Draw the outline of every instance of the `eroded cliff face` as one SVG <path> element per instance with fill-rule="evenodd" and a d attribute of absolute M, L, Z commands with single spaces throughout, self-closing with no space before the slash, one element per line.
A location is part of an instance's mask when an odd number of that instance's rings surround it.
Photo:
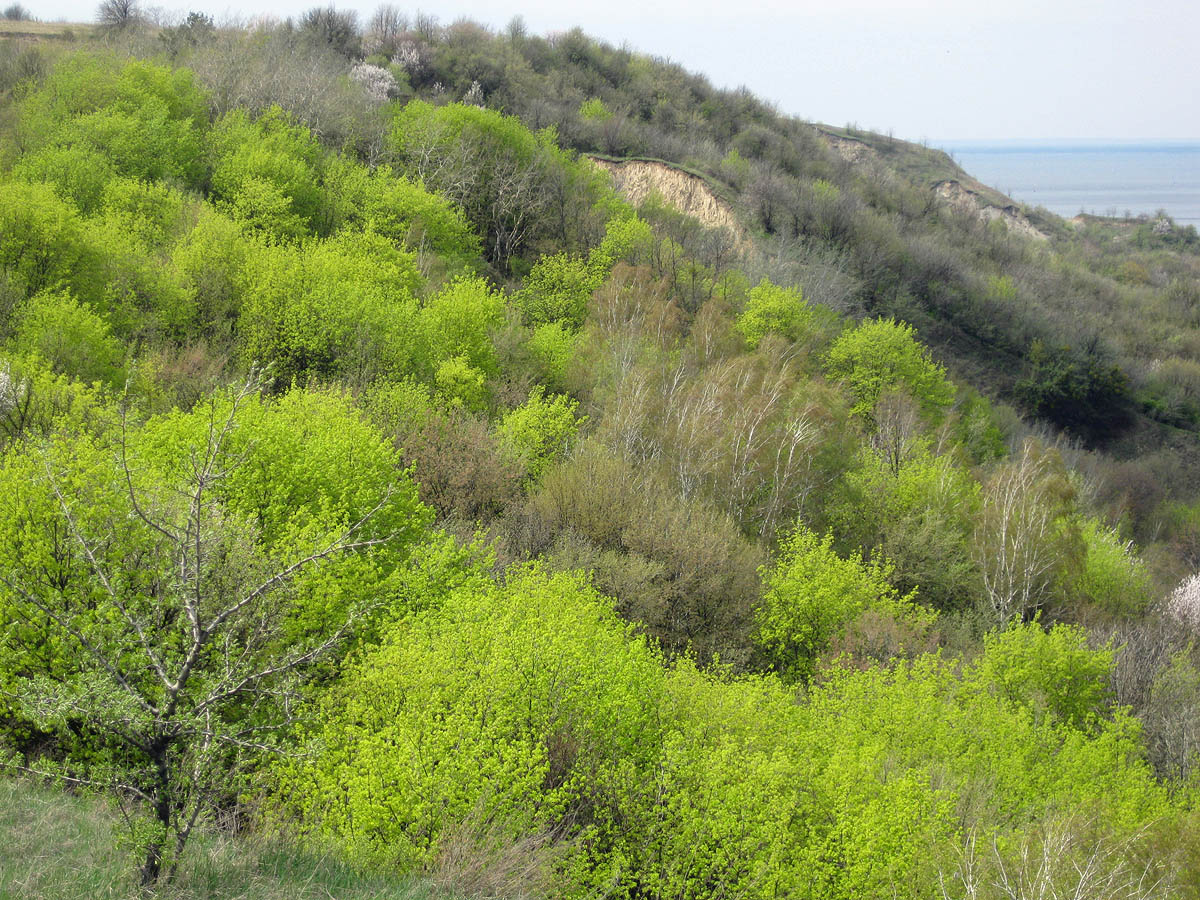
<path fill-rule="evenodd" d="M 974 213 L 986 221 L 1001 219 L 1010 230 L 1020 235 L 1043 241 L 1048 240 L 1048 236 L 1035 227 L 1021 212 L 1015 204 L 1009 206 L 999 207 L 986 203 L 979 195 L 957 181 L 949 180 L 937 184 L 934 189 L 938 195 L 955 207 Z"/>
<path fill-rule="evenodd" d="M 739 253 L 745 254 L 752 249 L 750 238 L 729 204 L 717 197 L 703 179 L 662 162 L 646 160 L 630 160 L 618 162 L 592 157 L 592 161 L 612 175 L 616 189 L 636 207 L 653 192 L 675 210 L 695 218 L 707 227 L 726 231 L 730 234 Z M 1043 242 L 1049 238 L 1027 219 L 1016 204 L 997 206 L 958 180 L 945 180 L 933 186 L 932 190 L 947 203 L 989 222 L 1000 218 L 1013 233 Z M 881 164 L 875 151 L 861 142 L 827 136 L 832 147 L 844 158 L 857 165 Z"/>
<path fill-rule="evenodd" d="M 1031 223 L 1024 215 L 1016 203 L 997 204 L 982 195 L 970 186 L 956 179 L 946 179 L 933 185 L 932 189 L 941 198 L 956 208 L 974 214 L 987 223 L 1000 218 L 1013 233 L 1041 241 L 1047 240 L 1048 236 Z M 876 150 L 861 141 L 824 133 L 825 139 L 833 150 L 844 159 L 857 166 L 886 165 Z M 993 190 L 988 190 L 998 197 L 1004 196 Z"/>
<path fill-rule="evenodd" d="M 749 238 L 730 206 L 715 195 L 703 179 L 661 162 L 638 160 L 615 162 L 593 157 L 594 163 L 612 174 L 615 187 L 630 203 L 637 206 L 652 193 L 657 194 L 663 202 L 679 212 L 693 217 L 708 228 L 720 229 L 729 233 L 738 252 L 745 253 L 751 249 Z"/>

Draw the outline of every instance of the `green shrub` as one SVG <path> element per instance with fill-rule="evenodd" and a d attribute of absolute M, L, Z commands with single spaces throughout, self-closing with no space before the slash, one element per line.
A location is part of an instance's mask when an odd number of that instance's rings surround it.
<path fill-rule="evenodd" d="M 86 237 L 82 221 L 73 207 L 59 198 L 49 185 L 7 181 L 0 192 L 0 266 L 13 276 L 29 295 L 45 290 L 53 291 L 68 288 L 85 300 L 98 299 L 100 290 L 95 270 L 100 263 Z"/>
<path fill-rule="evenodd" d="M 296 123 L 275 106 L 253 122 L 242 110 L 231 112 L 215 125 L 210 138 L 213 161 L 212 186 L 214 198 L 235 218 L 255 231 L 281 239 L 296 240 L 324 229 L 327 199 L 320 182 L 326 154 L 308 129 Z"/>
<path fill-rule="evenodd" d="M 111 336 L 106 321 L 66 293 L 41 293 L 30 298 L 18 312 L 13 347 L 16 353 L 35 356 L 45 360 L 55 372 L 67 375 L 88 384 L 96 382 L 118 389 L 124 384 L 125 376 L 123 365 L 125 353 L 120 343 Z"/>
<path fill-rule="evenodd" d="M 541 257 L 533 268 L 515 299 L 527 322 L 534 326 L 556 323 L 575 331 L 583 324 L 591 296 L 603 281 L 603 274 L 585 260 L 562 253 Z"/>
<path fill-rule="evenodd" d="M 321 705 L 320 720 L 309 735 L 312 756 L 298 758 L 280 771 L 279 801 L 317 831 L 338 836 L 356 853 L 406 870 L 431 860 L 456 824 L 473 815 L 497 824 L 499 840 L 558 828 L 585 832 L 595 806 L 652 751 L 655 717 L 662 677 L 660 660 L 580 577 L 532 570 L 511 572 L 504 587 L 458 589 L 426 615 L 393 625 L 380 648 L 354 667 Z"/>
<path fill-rule="evenodd" d="M 619 897 L 685 898 L 695 900 L 721 895 L 757 898 L 788 896 L 802 891 L 808 884 L 806 868 L 796 861 L 805 836 L 808 792 L 804 760 L 793 752 L 799 718 L 793 696 L 774 677 L 750 676 L 740 678 L 698 670 L 692 661 L 680 660 L 669 672 L 659 715 L 661 723 L 654 766 L 620 793 L 617 814 L 595 843 L 597 852 L 585 856 L 574 875 L 580 886 L 572 893 L 583 898 L 604 891 Z"/>
<path fill-rule="evenodd" d="M 1072 570 L 1065 573 L 1065 588 L 1069 596 L 1078 601 L 1092 602 L 1112 615 L 1130 616 L 1144 612 L 1153 595 L 1153 588 L 1144 562 L 1138 557 L 1130 541 L 1122 541 L 1118 532 L 1091 516 L 1076 523 L 1078 536 L 1082 539 L 1083 556 L 1079 564 Z"/>
<path fill-rule="evenodd" d="M 443 197 L 430 192 L 394 173 L 387 165 L 371 170 L 342 156 L 327 161 L 324 178 L 334 219 L 334 229 L 372 230 L 412 250 L 429 250 L 450 262 L 451 269 L 469 266 L 480 256 L 480 243 L 461 211 Z"/>
<path fill-rule="evenodd" d="M 158 248 L 173 242 L 181 229 L 181 220 L 185 201 L 181 193 L 161 184 L 122 177 L 109 179 L 102 191 L 100 207 L 105 219 L 147 248 Z"/>
<path fill-rule="evenodd" d="M 454 280 L 437 293 L 425 300 L 419 314 L 419 321 L 431 361 L 435 366 L 459 358 L 464 364 L 487 379 L 496 375 L 498 366 L 491 333 L 504 322 L 504 296 L 492 289 L 484 279 L 476 277 L 463 277 Z"/>
<path fill-rule="evenodd" d="M 925 603 L 942 610 L 967 607 L 980 593 L 979 573 L 971 552 L 971 539 L 980 505 L 980 484 L 948 455 L 935 456 L 919 443 L 899 459 L 872 449 L 862 449 L 854 466 L 844 476 L 845 495 L 830 505 L 830 515 L 839 538 L 870 552 L 881 551 L 895 567 L 891 580 L 904 592 L 918 587 Z"/>
<path fill-rule="evenodd" d="M 498 431 L 510 448 L 526 465 L 531 478 L 536 480 L 546 468 L 565 451 L 585 419 L 576 418 L 577 402 L 564 395 L 545 396 L 544 388 L 538 386 L 532 390 L 526 403 L 506 414 L 498 424 Z"/>
<path fill-rule="evenodd" d="M 341 234 L 326 240 L 314 240 L 302 245 L 255 245 L 238 279 L 237 292 L 245 299 L 238 319 L 244 360 L 273 365 L 273 373 L 286 381 L 303 374 L 342 374 L 364 384 L 383 376 L 394 377 L 428 371 L 426 338 L 419 324 L 417 304 L 412 295 L 420 281 L 413 256 L 396 248 L 382 236 Z"/>
<path fill-rule="evenodd" d="M 869 610 L 900 620 L 924 626 L 932 620 L 932 615 L 915 604 L 915 591 L 903 597 L 888 582 L 893 567 L 876 559 L 867 564 L 859 553 L 843 558 L 834 553 L 832 534 L 821 538 L 802 525 L 781 542 L 777 564 L 765 574 L 767 589 L 757 613 L 758 630 L 756 636 L 773 668 L 787 681 L 808 680 L 813 675 L 817 659 L 857 617 Z"/>
<path fill-rule="evenodd" d="M 105 185 L 115 174 L 115 168 L 107 157 L 95 149 L 82 145 L 55 145 L 23 154 L 13 167 L 12 176 L 16 179 L 32 182 L 42 182 L 52 185 L 60 197 L 71 202 L 82 213 L 89 214 L 98 209 Z"/>
<path fill-rule="evenodd" d="M 579 108 L 579 114 L 581 118 L 591 121 L 598 121 L 602 122 L 611 119 L 613 115 L 601 99 L 593 97 L 583 101 Z"/>
<path fill-rule="evenodd" d="M 1109 683 L 1113 665 L 1113 649 L 1089 649 L 1087 632 L 1078 627 L 1059 624 L 1046 630 L 1036 621 L 985 634 L 983 652 L 975 665 L 975 675 L 981 686 L 1002 698 L 1050 716 L 1079 730 L 1091 730 L 1112 711 L 1112 695 Z"/>
<path fill-rule="evenodd" d="M 234 220 L 205 205 L 200 211 L 196 225 L 170 250 L 170 270 L 194 307 L 194 330 L 202 337 L 228 347 L 242 308 L 245 285 L 242 273 L 257 249 Z"/>
<path fill-rule="evenodd" d="M 777 287 L 764 278 L 755 288 L 751 289 L 746 307 L 737 320 L 737 328 L 745 338 L 748 346 L 753 350 L 768 332 L 776 333 L 793 342 L 800 340 L 809 330 L 813 317 L 813 311 L 804 300 L 800 290 Z"/>
<path fill-rule="evenodd" d="M 577 347 L 577 336 L 559 322 L 550 322 L 535 327 L 529 338 L 527 347 L 537 366 L 539 376 L 553 389 L 565 386 L 568 367 Z"/>
<path fill-rule="evenodd" d="M 1035 340 L 1028 355 L 1029 371 L 1015 386 L 1016 397 L 1030 412 L 1082 437 L 1094 440 L 1108 437 L 1122 430 L 1130 421 L 1128 379 L 1119 367 L 1107 363 L 1096 352 L 1077 352 L 1066 346 L 1053 346 Z"/>
<path fill-rule="evenodd" d="M 203 137 L 208 125 L 208 102 L 191 72 L 136 60 L 121 63 L 114 57 L 77 53 L 62 58 L 44 84 L 21 103 L 21 127 L 26 146 L 32 149 L 78 147 L 106 159 L 119 174 L 143 180 L 174 179 L 199 187 L 205 176 Z"/>
<path fill-rule="evenodd" d="M 946 378 L 944 367 L 934 362 L 928 350 L 916 341 L 913 326 L 891 319 L 879 319 L 864 322 L 842 334 L 831 347 L 826 357 L 826 370 L 831 377 L 844 378 L 854 399 L 853 412 L 868 417 L 884 393 L 900 389 L 907 391 L 928 415 L 937 415 L 954 401 L 954 388 Z"/>

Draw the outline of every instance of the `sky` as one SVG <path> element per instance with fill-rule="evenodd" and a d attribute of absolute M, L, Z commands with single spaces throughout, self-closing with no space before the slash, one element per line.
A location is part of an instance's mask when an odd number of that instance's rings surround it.
<path fill-rule="evenodd" d="M 1195 0 L 728 0 L 611 0 L 605 3 L 570 3 L 553 0 L 447 0 L 422 7 L 395 2 L 402 11 L 433 13 L 443 25 L 465 17 L 501 30 L 515 16 L 522 16 L 530 33 L 544 35 L 580 27 L 592 37 L 671 60 L 707 76 L 718 88 L 746 86 L 787 114 L 835 125 L 848 124 L 932 144 L 994 140 L 1200 141 L 1200 3 Z M 227 0 L 165 0 L 166 10 L 200 10 L 215 17 L 297 16 L 319 0 L 246 0 L 232 8 Z M 25 0 L 25 6 L 41 19 L 92 20 L 97 3 L 78 0 Z M 356 9 L 364 22 L 378 4 L 373 0 L 337 0 L 338 9 Z"/>

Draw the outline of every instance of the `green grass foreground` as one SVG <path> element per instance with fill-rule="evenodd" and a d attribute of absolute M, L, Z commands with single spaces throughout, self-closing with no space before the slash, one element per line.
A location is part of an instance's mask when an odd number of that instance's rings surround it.
<path fill-rule="evenodd" d="M 25 781 L 0 781 L 0 900 L 113 900 L 148 896 L 135 885 L 129 857 L 119 848 L 123 821 L 112 804 L 95 798 L 72 796 L 54 788 L 35 785 Z M 424 880 L 366 875 L 332 857 L 305 852 L 284 845 L 203 834 L 188 853 L 175 883 L 152 894 L 163 900 L 331 900 L 447 900 L 455 896 Z"/>

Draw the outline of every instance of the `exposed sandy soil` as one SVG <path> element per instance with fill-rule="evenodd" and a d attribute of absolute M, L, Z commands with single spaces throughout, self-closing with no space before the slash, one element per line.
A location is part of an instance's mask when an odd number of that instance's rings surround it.
<path fill-rule="evenodd" d="M 750 241 L 733 211 L 728 204 L 716 197 L 703 179 L 660 162 L 637 160 L 615 162 L 592 157 L 595 164 L 611 173 L 616 189 L 635 207 L 653 192 L 675 210 L 695 218 L 707 227 L 725 230 L 733 237 L 736 249 L 743 253 L 751 249 Z"/>
<path fill-rule="evenodd" d="M 1001 219 L 1012 232 L 1037 240 L 1048 241 L 1048 236 L 1034 226 L 1021 212 L 1015 204 L 1003 207 L 999 207 L 986 203 L 978 194 L 956 181 L 951 180 L 939 183 L 934 188 L 937 194 L 952 205 L 965 210 L 974 212 L 981 218 L 987 221 Z"/>
<path fill-rule="evenodd" d="M 879 156 L 874 149 L 859 141 L 828 134 L 824 134 L 825 138 L 834 150 L 844 159 L 855 164 L 860 164 L 866 161 L 875 159 Z"/>
<path fill-rule="evenodd" d="M 1038 240 L 1048 240 L 1047 236 L 1033 225 L 1022 213 L 1015 203 L 999 206 L 992 203 L 975 191 L 956 180 L 945 180 L 935 185 L 933 189 L 942 198 L 955 207 L 974 213 L 987 222 L 1000 218 L 1015 233 Z M 834 151 L 844 159 L 856 165 L 870 164 L 879 160 L 878 152 L 863 142 L 825 133 L 826 139 Z"/>

